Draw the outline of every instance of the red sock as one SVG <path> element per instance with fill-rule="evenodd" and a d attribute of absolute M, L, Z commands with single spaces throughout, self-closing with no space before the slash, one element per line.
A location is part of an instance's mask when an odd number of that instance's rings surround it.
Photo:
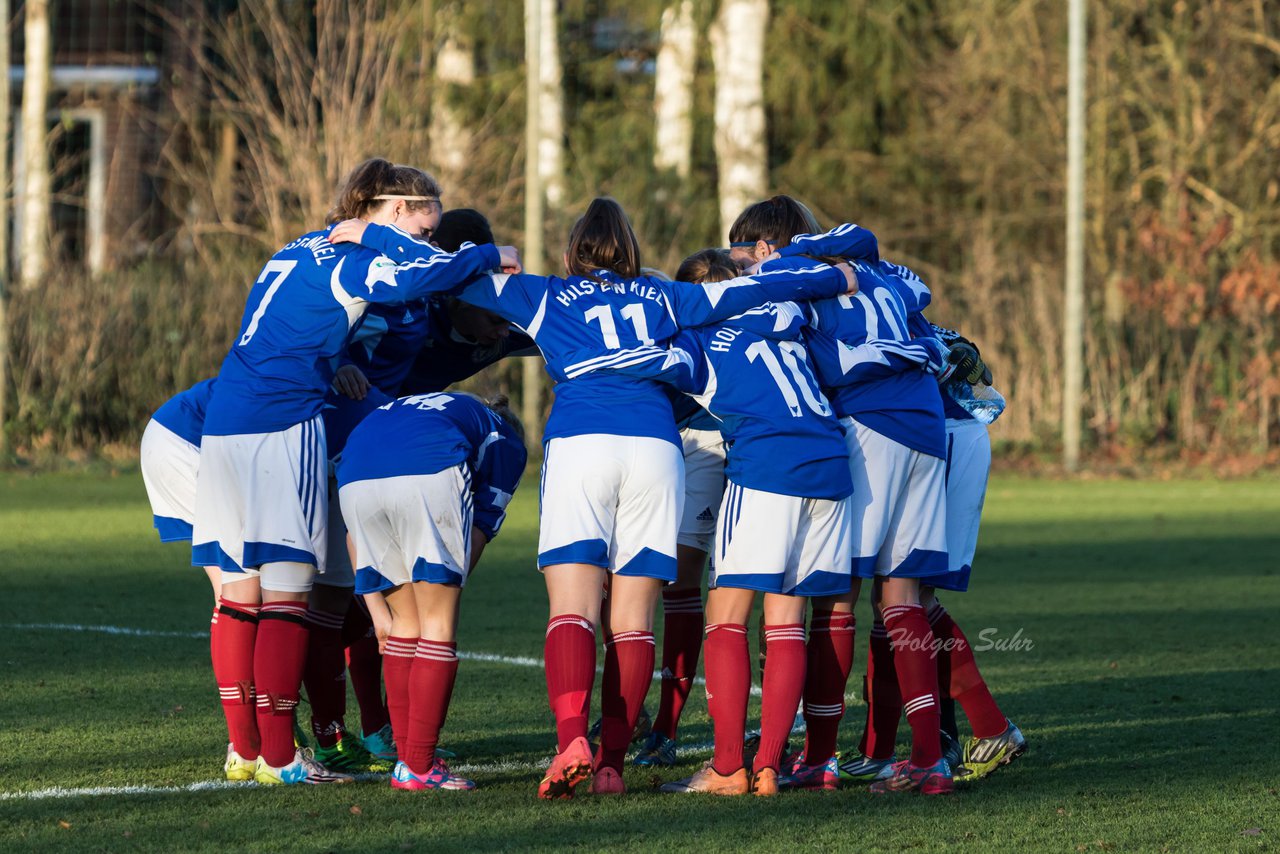
<path fill-rule="evenodd" d="M 383 665 L 386 685 L 387 707 L 398 754 L 402 755 L 409 736 L 410 688 L 411 670 L 416 657 L 416 652 L 419 639 L 415 637 L 399 637 L 389 636 L 386 641 Z"/>
<path fill-rule="evenodd" d="M 677 590 L 663 593 L 664 625 L 659 710 L 652 729 L 671 739 L 675 739 L 680 716 L 691 690 L 702 645 L 703 627 L 703 609 L 700 591 Z"/>
<path fill-rule="evenodd" d="M 819 765 L 830 759 L 835 753 L 839 726 L 845 710 L 844 693 L 851 668 L 854 648 L 855 621 L 854 614 L 815 609 L 811 620 L 807 654 L 807 670 L 804 694 L 804 712 L 807 730 L 804 762 L 811 765 Z"/>
<path fill-rule="evenodd" d="M 254 679 L 257 708 L 257 722 L 261 740 L 261 756 L 267 764 L 277 767 L 293 762 L 295 751 L 292 727 L 294 714 L 298 701 L 308 642 L 306 603 L 279 601 L 264 604 L 259 613 L 259 626 L 254 655 Z"/>
<path fill-rule="evenodd" d="M 655 638 L 651 631 L 623 631 L 613 635 L 606 644 L 601 700 L 602 716 L 600 767 L 610 767 L 620 772 L 637 719 L 652 680 L 655 655 Z"/>
<path fill-rule="evenodd" d="M 740 624 L 709 624 L 705 631 L 705 663 L 708 709 L 714 725 L 714 745 L 713 767 L 720 775 L 731 775 L 743 767 L 743 746 L 748 698 L 750 691 L 751 669 L 746 625 Z"/>
<path fill-rule="evenodd" d="M 307 613 L 308 645 L 303 678 L 311 708 L 311 728 L 318 746 L 327 748 L 335 746 L 343 729 L 346 700 L 346 683 L 342 639 L 343 616 L 309 609 Z"/>
<path fill-rule="evenodd" d="M 882 608 L 884 622 L 893 646 L 894 662 L 903 699 L 903 707 L 912 730 L 912 746 L 911 763 L 918 767 L 932 766 L 941 758 L 939 735 L 940 731 L 940 717 L 934 639 L 923 609 L 920 605 L 901 605 Z"/>
<path fill-rule="evenodd" d="M 935 601 L 929 611 L 928 618 L 935 637 L 940 645 L 938 664 L 940 690 L 960 704 L 969 720 L 976 738 L 999 736 L 1007 727 L 1007 720 L 992 696 L 978 669 L 971 647 L 962 631 L 942 605 Z"/>
<path fill-rule="evenodd" d="M 549 705 L 556 719 L 558 750 L 562 751 L 577 737 L 586 737 L 588 729 L 588 716 L 591 694 L 595 678 L 596 642 L 594 629 L 590 621 L 578 615 L 560 615 L 551 619 L 548 624 L 544 649 L 545 671 Z"/>
<path fill-rule="evenodd" d="M 753 764 L 754 772 L 768 767 L 777 770 L 800 703 L 805 683 L 806 664 L 805 631 L 803 624 L 784 624 L 765 627 L 765 639 L 768 649 L 766 658 L 761 720 L 761 740 Z"/>
<path fill-rule="evenodd" d="M 261 748 L 256 718 L 253 681 L 254 650 L 258 627 L 259 606 L 235 602 L 221 597 L 218 607 L 220 618 L 211 622 L 211 658 L 231 744 L 236 752 L 245 759 L 256 759 Z"/>
<path fill-rule="evenodd" d="M 399 751 L 400 757 L 413 772 L 420 775 L 428 773 L 433 764 L 440 731 L 445 721 L 458 667 L 456 644 L 419 639 L 412 666 L 409 688 L 410 695 L 407 742 Z"/>
<path fill-rule="evenodd" d="M 867 757 L 880 760 L 890 759 L 894 753 L 898 727 L 902 712 L 902 698 L 894 662 L 892 646 L 884 623 L 877 617 L 870 632 L 867 671 L 864 681 L 864 698 L 868 706 L 867 717 L 859 747 L 860 752 Z"/>

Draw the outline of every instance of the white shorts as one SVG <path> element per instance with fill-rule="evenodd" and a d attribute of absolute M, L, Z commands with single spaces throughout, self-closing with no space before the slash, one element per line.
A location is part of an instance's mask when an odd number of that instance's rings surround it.
<path fill-rule="evenodd" d="M 227 575 L 256 574 L 261 565 L 284 562 L 309 565 L 324 573 L 328 507 L 327 503 L 325 441 L 322 421 L 318 416 L 280 432 L 202 437 L 200 474 L 197 482 L 193 544 L 193 564 L 220 567 Z M 310 590 L 310 580 L 294 579 L 289 587 L 302 586 L 302 590 L 272 587 L 289 593 Z"/>
<path fill-rule="evenodd" d="M 316 584 L 331 587 L 352 588 L 355 584 L 355 574 L 347 547 L 347 528 L 342 513 L 337 486 L 336 478 L 329 476 L 328 481 L 328 510 L 325 558 L 325 572 L 314 579 Z"/>
<path fill-rule="evenodd" d="M 709 553 L 713 543 L 719 509 L 725 492 L 725 477 L 724 473 L 726 454 L 723 438 L 719 431 L 685 429 L 680 432 L 682 441 L 685 472 L 684 504 L 677 539 L 678 545 L 694 548 Z"/>
<path fill-rule="evenodd" d="M 143 433 L 140 448 L 140 465 L 145 487 L 153 513 L 153 522 L 162 542 L 191 541 L 195 510 L 196 484 L 200 461 L 200 449 L 154 420 L 150 420 Z"/>
<path fill-rule="evenodd" d="M 945 462 L 939 458 L 918 452 L 867 427 L 849 416 L 840 420 L 844 428 L 854 489 L 853 573 L 862 578 L 885 576 L 917 578 L 945 577 L 948 572 L 946 527 Z"/>
<path fill-rule="evenodd" d="M 659 438 L 590 434 L 555 438 L 545 444 L 542 481 L 538 567 L 569 563 L 596 565 L 618 574 L 657 578 L 668 582 L 676 580 L 675 547 L 684 496 L 684 461 L 679 447 Z"/>
<path fill-rule="evenodd" d="M 744 487 L 729 481 L 723 498 L 710 579 L 710 587 L 731 587 L 810 597 L 847 594 L 851 587 L 852 505 L 850 499 L 830 500 L 782 495 Z"/>
<path fill-rule="evenodd" d="M 965 590 L 968 586 L 972 562 L 976 551 L 981 515 L 985 499 L 991 461 L 991 445 L 987 426 L 976 420 L 947 419 L 946 496 L 947 510 L 946 533 L 951 575 L 944 586 L 948 589 Z"/>
<path fill-rule="evenodd" d="M 356 550 L 356 592 L 362 594 L 377 592 L 415 581 L 463 586 L 469 572 L 473 507 L 470 470 L 464 463 L 437 473 L 357 481 L 341 487 L 340 501 Z"/>

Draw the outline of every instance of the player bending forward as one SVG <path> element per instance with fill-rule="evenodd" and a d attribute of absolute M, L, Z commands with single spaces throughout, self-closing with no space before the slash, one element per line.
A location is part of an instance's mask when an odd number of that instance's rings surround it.
<path fill-rule="evenodd" d="M 486 545 L 497 534 L 527 461 L 522 427 L 502 397 L 488 404 L 466 393 L 404 396 L 375 410 L 352 432 L 337 468 L 338 483 L 343 515 L 356 547 L 356 593 L 384 596 L 393 619 L 385 645 L 384 670 L 392 728 L 400 756 L 391 778 L 392 788 L 470 790 L 475 783 L 453 774 L 436 750 L 457 673 L 456 630 L 461 590 Z"/>

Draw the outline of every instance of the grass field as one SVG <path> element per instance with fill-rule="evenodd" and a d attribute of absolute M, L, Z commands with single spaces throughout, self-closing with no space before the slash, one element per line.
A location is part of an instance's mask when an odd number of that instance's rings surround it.
<path fill-rule="evenodd" d="M 874 798 L 861 790 L 713 800 L 653 794 L 653 783 L 689 774 L 707 754 L 694 752 L 676 770 L 627 772 L 631 795 L 623 799 L 539 803 L 532 792 L 554 739 L 540 668 L 516 661 L 463 661 L 444 740 L 480 787 L 475 792 L 420 795 L 392 791 L 384 782 L 282 790 L 192 786 L 219 779 L 225 738 L 203 638 L 210 602 L 203 574 L 185 567 L 188 551 L 157 543 L 138 476 L 0 476 L 0 850 L 467 850 L 572 848 L 615 851 L 832 849 L 1119 850 L 1273 850 L 1280 845 L 1280 654 L 1274 616 L 1280 612 L 1280 485 L 1273 481 L 1063 483 L 1003 478 L 992 483 L 973 589 L 945 600 L 972 639 L 1031 640 L 1033 647 L 978 654 L 996 697 L 1029 738 L 1030 752 L 1018 763 L 949 799 Z M 464 597 L 460 650 L 516 658 L 539 657 L 546 616 L 540 578 L 532 568 L 536 525 L 533 489 L 527 489 Z M 694 692 L 681 740 L 695 745 L 711 739 L 704 700 Z M 841 744 L 855 740 L 864 707 L 854 699 Z M 128 635 L 82 630 L 105 625 L 172 634 Z M 866 611 L 859 611 L 858 665 L 865 656 Z"/>

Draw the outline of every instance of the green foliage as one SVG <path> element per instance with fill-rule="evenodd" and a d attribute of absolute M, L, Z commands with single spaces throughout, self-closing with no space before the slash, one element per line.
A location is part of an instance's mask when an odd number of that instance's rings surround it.
<path fill-rule="evenodd" d="M 978 652 L 979 664 L 997 700 L 1028 736 L 1031 750 L 1016 764 L 949 798 L 875 798 L 857 787 L 830 793 L 786 793 L 775 799 L 709 799 L 653 794 L 651 784 L 691 773 L 708 754 L 699 750 L 674 769 L 627 769 L 628 797 L 545 804 L 533 797 L 538 775 L 555 739 L 541 668 L 463 658 L 443 739 L 479 782 L 472 794 L 394 792 L 385 783 L 19 800 L 0 800 L 6 850 L 438 851 L 442 840 L 461 850 L 745 851 L 763 847 L 808 850 L 1264 850 L 1279 832 L 1271 745 L 1278 742 L 1272 629 L 1280 591 L 1275 561 L 1280 494 L 1269 482 L 1076 482 L 996 479 L 990 489 L 972 592 L 944 599 L 976 646 L 983 636 L 1010 640 L 1020 628 L 1031 649 Z M 16 628 L 33 624 L 113 625 L 181 633 L 207 630 L 210 600 L 204 574 L 187 566 L 187 550 L 157 544 L 138 475 L 112 477 L 0 475 L 0 631 L 7 666 L 0 672 L 0 750 L 6 761 L 0 796 L 50 787 L 181 786 L 218 779 L 226 737 L 209 669 L 207 640 Z M 536 547 L 536 489 L 527 484 L 513 502 L 511 517 L 465 590 L 459 651 L 538 658 L 545 628 L 545 592 L 530 559 Z M 711 730 L 701 689 L 694 691 L 681 724 L 685 745 L 709 742 Z M 851 750 L 866 710 L 853 699 L 842 728 L 840 748 Z M 860 629 L 851 693 L 858 695 L 867 632 Z M 859 604 L 859 625 L 871 625 L 865 601 Z"/>
<path fill-rule="evenodd" d="M 997 439 L 1051 446 L 1059 419 L 1064 222 L 1066 21 L 1062 3 L 1045 0 L 798 0 L 772 4 L 764 68 L 771 189 L 804 199 L 826 225 L 852 219 L 877 231 L 886 256 L 914 267 L 935 290 L 931 318 L 978 341 L 1011 405 L 994 430 Z M 1099 0 L 1090 3 L 1087 267 L 1086 435 L 1096 453 L 1131 453 L 1155 443 L 1180 445 L 1191 454 L 1271 453 L 1280 441 L 1280 60 L 1273 24 L 1260 3 Z M 184 101 L 173 153 L 174 209 L 184 212 L 177 244 L 193 243 L 207 258 L 212 234 L 261 239 L 242 265 L 254 267 L 276 236 L 320 221 L 338 177 L 361 155 L 380 153 L 411 163 L 432 161 L 425 130 L 444 102 L 461 107 L 475 138 L 465 169 L 445 187 L 449 205 L 475 206 L 490 216 L 500 241 L 523 243 L 524 21 L 520 4 L 400 0 L 362 11 L 323 0 L 327 34 L 350 18 L 375 45 L 395 44 L 397 60 L 377 66 L 397 85 L 361 92 L 360 65 L 315 64 L 335 81 L 278 117 L 269 107 L 296 77 L 296 64 L 242 61 L 237 44 L 258 44 L 251 25 L 209 69 L 271 77 L 255 96 L 230 77 L 217 87 L 242 136 L 235 194 L 220 192 L 208 116 Z M 14 295 L 14 445 L 65 451 L 135 438 L 146 408 L 217 363 L 227 342 L 208 330 L 235 314 L 243 272 L 226 277 L 180 259 L 181 277 L 166 277 L 154 261 L 94 286 L 69 272 L 52 296 Z M 706 33 L 717 4 L 695 3 L 702 36 L 695 85 L 693 174 L 685 181 L 654 171 L 652 77 L 663 0 L 566 0 L 558 4 L 564 100 L 566 201 L 544 221 L 548 269 L 556 270 L 567 230 L 590 197 L 607 192 L 624 203 L 641 237 L 646 263 L 671 271 L 685 255 L 721 240 L 713 136 L 714 75 Z M 476 81 L 469 86 L 432 86 L 432 64 L 445 24 L 455 24 L 476 51 Z M 215 277 L 226 301 L 205 317 L 188 285 Z M 316 97 L 326 116 L 354 116 L 360 127 L 322 125 L 311 108 Z M 56 326 L 74 330 L 75 347 L 52 347 Z M 239 10 L 275 8 L 279 0 L 241 0 Z"/>

